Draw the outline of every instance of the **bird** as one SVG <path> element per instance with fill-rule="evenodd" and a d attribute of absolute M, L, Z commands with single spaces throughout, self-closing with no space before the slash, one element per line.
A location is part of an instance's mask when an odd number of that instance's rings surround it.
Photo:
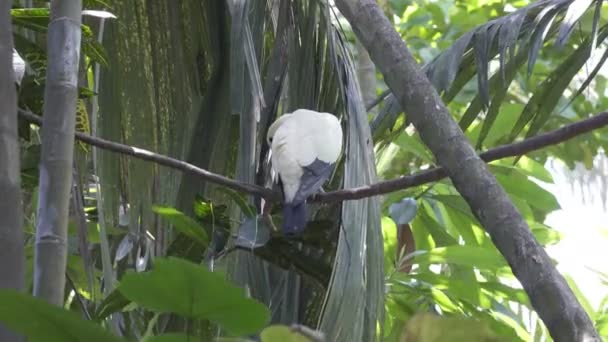
<path fill-rule="evenodd" d="M 282 227 L 284 234 L 290 236 L 297 235 L 303 231 L 307 223 L 307 209 L 306 199 L 321 189 L 322 185 L 328 180 L 341 153 L 343 141 L 343 134 L 340 122 L 336 116 L 332 114 L 305 109 L 298 109 L 290 113 L 286 113 L 279 117 L 269 128 L 267 135 L 267 141 L 271 151 L 271 162 L 273 170 L 278 176 L 284 199 L 283 206 L 283 222 Z"/>
<path fill-rule="evenodd" d="M 14 80 L 18 87 L 19 86 L 20 86 L 25 73 L 26 65 L 26 63 L 15 49 L 13 49 L 13 65 L 14 75 L 15 79 Z"/>

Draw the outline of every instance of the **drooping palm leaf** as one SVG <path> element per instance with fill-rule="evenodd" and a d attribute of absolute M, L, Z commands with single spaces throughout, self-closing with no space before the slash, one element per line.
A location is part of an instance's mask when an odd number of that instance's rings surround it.
<path fill-rule="evenodd" d="M 379 202 L 377 198 L 368 198 L 360 200 L 344 202 L 342 206 L 342 226 L 331 279 L 320 324 L 321 330 L 327 333 L 330 340 L 359 341 L 357 340 L 372 341 L 376 339 L 383 322 L 384 277 L 383 272 L 383 247 L 380 221 Z M 325 7 L 325 17 L 329 30 L 329 42 L 332 46 L 334 66 L 339 72 L 340 89 L 345 111 L 346 125 L 346 140 L 344 172 L 344 187 L 349 188 L 373 183 L 376 178 L 375 162 L 370 130 L 352 58 L 338 32 L 329 26 L 329 9 Z"/>
<path fill-rule="evenodd" d="M 505 77 L 509 65 L 516 56 L 517 47 L 528 50 L 528 74 L 530 74 L 545 42 L 556 36 L 557 45 L 564 45 L 570 35 L 571 30 L 594 2 L 587 0 L 546 0 L 533 3 L 510 14 L 490 21 L 462 35 L 453 45 L 424 66 L 425 72 L 439 93 L 443 93 L 444 101 L 449 102 L 476 73 L 478 81 L 478 95 L 474 101 L 476 106 L 468 109 L 466 123 L 470 122 L 485 108 L 490 104 L 491 94 L 497 91 L 502 93 L 509 84 L 505 78 L 503 86 L 497 87 L 488 82 L 488 65 L 497 55 L 500 62 L 499 72 Z M 388 121 L 382 125 L 377 124 L 373 127 L 392 127 L 396 113 L 400 111 L 392 94 L 388 94 L 385 100 L 387 110 L 382 110 L 376 119 L 377 123 Z M 594 42 L 597 34 L 601 1 L 595 1 L 591 35 Z M 494 109 L 498 107 L 500 101 L 495 101 Z M 469 125 L 460 123 L 464 129 Z M 522 63 L 518 60 L 517 65 Z"/>

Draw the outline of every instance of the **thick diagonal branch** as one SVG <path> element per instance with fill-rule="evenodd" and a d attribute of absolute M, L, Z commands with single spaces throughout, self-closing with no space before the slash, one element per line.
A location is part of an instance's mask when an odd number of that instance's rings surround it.
<path fill-rule="evenodd" d="M 435 156 L 439 165 L 443 167 L 457 189 L 470 206 L 472 211 L 491 237 L 495 245 L 503 255 L 530 298 L 532 304 L 556 341 L 580 341 L 599 338 L 592 322 L 543 248 L 538 244 L 526 223 L 494 176 L 490 172 L 482 159 L 478 156 L 449 112 L 434 88 L 422 72 L 404 42 L 374 0 L 337 0 L 336 4 L 351 25 L 356 35 L 367 49 L 372 59 L 381 71 L 387 84 L 420 134 L 421 138 Z"/>

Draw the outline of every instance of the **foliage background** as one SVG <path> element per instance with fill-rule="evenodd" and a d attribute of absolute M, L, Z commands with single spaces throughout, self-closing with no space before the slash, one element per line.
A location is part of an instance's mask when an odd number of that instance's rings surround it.
<path fill-rule="evenodd" d="M 149 271 L 155 258 L 170 255 L 205 263 L 247 289 L 248 294 L 269 307 L 272 323 L 297 322 L 322 329 L 338 339 L 359 339 L 379 333 L 377 319 L 384 324 L 384 339 L 396 340 L 416 313 L 429 312 L 452 318 L 474 318 L 482 323 L 475 330 L 510 340 L 547 340 L 548 334 L 500 254 L 448 180 L 396 192 L 381 198 L 378 209 L 373 200 L 343 207 L 342 222 L 358 234 L 340 233 L 304 241 L 304 247 L 275 245 L 312 262 L 297 263 L 294 257 L 277 266 L 277 258 L 259 258 L 242 249 L 220 258 L 228 233 L 243 238 L 260 203 L 172 170 L 98 150 L 83 149 L 78 151 L 77 175 L 85 205 L 82 212 L 73 211 L 70 223 L 71 240 L 67 274 L 71 280 L 65 307 L 101 322 L 116 334 L 135 339 L 174 330 L 205 337 L 216 336 L 218 321 L 162 306 L 161 311 L 175 314 L 154 314 L 155 307 L 113 289 L 130 270 Z M 268 167 L 262 146 L 265 126 L 276 114 L 301 106 L 337 112 L 348 125 L 350 146 L 360 146 L 346 170 L 368 169 L 366 173 L 339 172 L 328 188 L 369 183 L 376 177 L 362 141 L 373 135 L 377 178 L 388 179 L 434 166 L 433 158 L 390 96 L 369 112 L 370 130 L 356 122 L 365 118 L 361 100 L 387 94 L 379 74 L 356 80 L 354 70 L 366 61 L 346 22 L 322 2 L 289 2 L 289 12 L 273 2 L 155 2 L 139 1 L 85 1 L 85 8 L 106 9 L 118 17 L 102 25 L 99 17 L 85 17 L 83 52 L 88 69 L 83 70 L 81 119 L 88 121 L 79 130 L 160 153 L 245 182 L 269 185 L 269 178 L 250 165 L 252 161 Z M 379 1 L 443 97 L 476 149 L 484 150 L 578 121 L 605 109 L 606 75 L 600 67 L 606 59 L 606 12 L 602 1 L 451 1 Z M 606 184 L 605 134 L 598 131 L 528 155 L 492 163 L 490 168 L 522 213 L 540 243 L 547 246 L 566 271 L 572 273 L 571 284 L 602 335 L 606 336 L 606 268 L 593 271 L 596 287 L 588 286 L 589 276 L 573 271 L 602 258 L 584 255 L 587 250 L 601 253 L 601 244 L 592 246 L 579 236 L 593 236 L 597 231 L 582 208 L 570 209 L 568 186 L 605 214 Z M 16 47 L 31 68 L 19 91 L 20 107 L 40 112 L 45 62 L 43 37 L 48 10 L 13 11 Z M 39 145 L 36 128 L 24 130 L 22 172 L 27 201 L 26 231 L 31 239 L 35 225 L 36 182 Z M 377 284 L 352 289 L 353 303 L 341 300 L 327 289 L 362 283 L 350 266 L 368 270 Z M 519 53 L 500 58 L 502 27 L 514 27 L 518 19 L 525 23 L 513 38 Z M 397 250 L 397 224 L 409 223 L 417 251 L 404 255 Z M 272 54 L 283 38 L 281 21 L 290 18 L 286 35 L 289 66 L 284 72 Z M 336 232 L 339 205 L 318 208 L 315 221 L 329 220 Z M 84 218 L 90 257 L 77 247 Z M 327 274 L 333 266 L 332 283 L 319 286 L 310 273 Z M 391 214 L 391 204 L 398 214 L 411 209 L 415 199 L 415 216 L 411 222 Z M 383 231 L 383 270 L 372 267 L 381 263 L 378 227 Z M 374 308 L 385 287 L 384 317 Z M 26 284 L 31 284 L 32 241 L 27 243 L 30 270 Z M 414 264 L 411 273 L 397 272 L 402 263 Z M 278 91 L 271 91 L 275 74 L 282 76 Z M 356 260 L 353 247 L 369 253 Z M 584 241 L 563 252 L 569 241 Z M 558 172 L 545 166 L 563 162 Z M 354 220 L 348 212 L 364 212 Z M 601 234 L 605 243 L 605 226 L 599 226 Z M 469 41 L 456 40 L 470 33 Z M 443 329 L 454 331 L 447 322 Z"/>

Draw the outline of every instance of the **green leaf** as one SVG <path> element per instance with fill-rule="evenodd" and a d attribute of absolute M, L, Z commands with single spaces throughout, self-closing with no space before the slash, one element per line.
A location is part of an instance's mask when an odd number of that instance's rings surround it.
<path fill-rule="evenodd" d="M 480 282 L 480 285 L 483 290 L 488 292 L 494 297 L 498 297 L 507 300 L 517 302 L 526 306 L 530 307 L 530 303 L 527 294 L 524 290 L 520 289 L 513 288 L 507 285 L 503 284 L 499 282 Z"/>
<path fill-rule="evenodd" d="M 465 215 L 475 219 L 474 215 L 471 211 L 469 206 L 465 200 L 459 195 L 448 195 L 434 194 L 429 197 L 438 201 L 442 203 L 447 207 L 449 207 Z"/>
<path fill-rule="evenodd" d="M 83 41 L 82 47 L 84 54 L 91 58 L 91 60 L 105 67 L 109 67 L 108 56 L 103 46 L 94 39 L 87 39 Z"/>
<path fill-rule="evenodd" d="M 226 188 L 218 187 L 217 190 L 226 194 L 235 201 L 235 202 L 247 217 L 252 218 L 256 216 L 256 212 L 255 208 L 249 205 L 246 200 L 243 196 L 236 192 Z"/>
<path fill-rule="evenodd" d="M 25 9 L 12 9 L 11 13 L 13 24 L 28 28 L 34 31 L 39 32 L 46 32 L 48 29 L 50 9 L 46 8 L 27 8 Z"/>
<path fill-rule="evenodd" d="M 503 267 L 507 267 L 507 264 L 503 257 L 494 250 L 486 248 L 465 246 L 460 245 L 458 246 L 451 246 L 435 248 L 427 252 L 414 257 L 414 262 L 418 264 L 434 264 L 439 263 L 454 264 L 466 266 L 471 266 L 483 269 L 495 270 Z"/>
<path fill-rule="evenodd" d="M 42 300 L 11 290 L 0 290 L 0 321 L 11 329 L 24 335 L 32 342 L 78 342 L 82 341 L 101 342 L 118 342 L 124 340 L 110 333 L 97 324 L 81 319 L 77 314 L 49 304 Z"/>
<path fill-rule="evenodd" d="M 156 259 L 154 267 L 152 271 L 141 273 L 129 273 L 122 279 L 119 289 L 124 296 L 142 306 L 155 311 L 176 313 L 188 318 L 199 319 L 207 319 L 218 324 L 231 333 L 237 335 L 251 334 L 260 330 L 268 323 L 270 314 L 268 309 L 260 303 L 244 296 L 244 291 L 228 282 L 220 274 L 211 272 L 204 267 L 182 259 L 172 258 L 166 258 Z"/>
<path fill-rule="evenodd" d="M 513 170 L 515 170 L 527 176 L 533 177 L 541 181 L 548 183 L 553 183 L 554 181 L 550 172 L 539 162 L 526 156 L 518 156 L 495 161 L 490 164 L 490 168 L 494 171 L 499 171 L 505 174 L 507 174 Z M 517 158 L 517 164 L 513 165 L 516 160 Z"/>
<path fill-rule="evenodd" d="M 416 274 L 412 274 L 411 277 L 425 282 L 429 284 L 434 288 L 444 291 L 452 297 L 455 297 L 486 309 L 491 308 L 491 302 L 489 296 L 486 294 L 482 293 L 479 286 L 470 282 L 454 277 L 441 275 L 430 272 L 424 272 Z"/>
<path fill-rule="evenodd" d="M 527 177 L 518 172 L 513 172 L 508 175 L 500 174 L 496 174 L 496 178 L 503 187 L 507 193 L 526 200 L 530 206 L 537 208 L 545 212 L 550 212 L 559 209 L 560 207 L 558 202 L 554 195 L 527 178 Z"/>
<path fill-rule="evenodd" d="M 569 275 L 567 274 L 563 274 L 563 275 L 566 280 L 572 291 L 575 295 L 579 302 L 586 312 L 590 317 L 593 317 L 594 312 L 593 307 L 586 296 L 584 294 L 576 284 L 575 280 Z"/>
<path fill-rule="evenodd" d="M 398 137 L 395 142 L 400 148 L 415 155 L 420 158 L 424 161 L 429 162 L 433 162 L 434 159 L 431 154 L 425 146 L 420 140 L 419 136 L 410 136 L 407 132 L 403 131 Z"/>
<path fill-rule="evenodd" d="M 537 222 L 533 222 L 529 224 L 530 228 L 533 234 L 540 244 L 544 246 L 556 244 L 564 238 L 562 233 L 547 226 L 541 223 Z"/>
<path fill-rule="evenodd" d="M 492 331 L 485 322 L 469 318 L 457 317 L 442 317 L 427 313 L 421 313 L 411 318 L 407 323 L 401 336 L 405 341 L 451 342 L 472 341 L 502 341 Z"/>
<path fill-rule="evenodd" d="M 168 333 L 170 334 L 165 334 L 157 336 L 149 337 L 142 341 L 144 342 L 190 342 L 195 341 L 198 339 L 196 337 L 184 334 L 178 333 Z"/>
<path fill-rule="evenodd" d="M 427 229 L 430 234 L 435 242 L 437 246 L 442 246 L 455 245 L 459 242 L 448 233 L 444 227 L 428 214 L 427 210 L 420 210 L 418 216 L 420 220 L 419 222 Z"/>
<path fill-rule="evenodd" d="M 94 317 L 95 319 L 102 320 L 114 313 L 122 310 L 131 303 L 127 298 L 125 298 L 121 292 L 115 289 L 102 301 L 95 312 Z"/>
<path fill-rule="evenodd" d="M 312 342 L 311 339 L 301 334 L 287 326 L 281 325 L 274 325 L 264 329 L 260 335 L 262 342 Z"/>
<path fill-rule="evenodd" d="M 175 209 L 170 207 L 153 206 L 152 210 L 156 213 L 170 222 L 176 230 L 192 238 L 202 245 L 207 246 L 209 240 L 205 231 L 195 220 Z"/>

